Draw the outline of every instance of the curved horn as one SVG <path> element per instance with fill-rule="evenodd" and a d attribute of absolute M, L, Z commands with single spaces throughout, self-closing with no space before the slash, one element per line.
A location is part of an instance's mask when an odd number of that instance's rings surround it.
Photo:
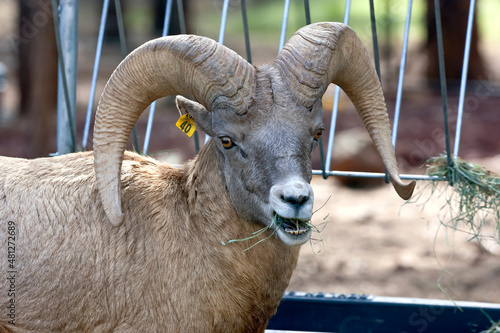
<path fill-rule="evenodd" d="M 160 38 L 144 44 L 125 58 L 112 74 L 106 85 L 99 101 L 94 128 L 94 162 L 97 184 L 104 210 L 113 225 L 118 226 L 123 222 L 124 217 L 121 207 L 120 177 L 123 154 L 133 126 L 145 108 L 156 99 L 173 94 L 192 96 L 209 110 L 218 101 L 222 100 L 230 103 L 236 109 L 247 109 L 254 78 L 254 68 L 234 52 L 210 39 L 197 36 L 180 35 Z"/>
<path fill-rule="evenodd" d="M 286 77 L 291 90 L 299 103 L 307 107 L 312 106 L 317 99 L 321 98 L 330 83 L 334 83 L 341 87 L 354 104 L 369 133 L 391 179 L 393 185 L 399 196 L 406 200 L 411 197 L 415 185 L 415 181 L 405 185 L 400 179 L 394 149 L 391 140 L 391 128 L 381 87 L 372 60 L 363 44 L 354 32 L 346 24 L 325 22 L 306 26 L 295 33 L 277 57 L 275 64 L 280 70 L 282 77 Z"/>

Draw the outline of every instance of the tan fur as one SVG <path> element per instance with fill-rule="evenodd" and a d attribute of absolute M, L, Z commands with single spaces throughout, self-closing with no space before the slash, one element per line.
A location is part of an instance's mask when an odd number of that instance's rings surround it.
<path fill-rule="evenodd" d="M 247 251 L 243 250 L 258 240 L 222 245 L 227 240 L 246 237 L 263 226 L 240 219 L 230 204 L 216 160 L 213 144 L 209 144 L 195 160 L 178 169 L 133 153 L 125 153 L 122 172 L 122 192 L 123 208 L 126 218 L 123 227 L 115 228 L 107 221 L 99 199 L 94 174 L 92 153 L 79 153 L 59 157 L 28 160 L 0 157 L 0 237 L 2 244 L 7 244 L 7 221 L 16 223 L 16 314 L 15 327 L 21 331 L 46 332 L 60 331 L 71 332 L 262 332 L 281 299 L 297 260 L 299 248 L 285 246 L 282 241 L 273 237 Z M 7 246 L 2 245 L 1 272 L 7 272 Z M 0 289 L 3 293 L 8 289 L 7 280 L 2 277 Z M 6 311 L 2 311 L 0 329 L 7 322 Z M 1 309 L 6 309 L 8 298 L 2 297 Z"/>

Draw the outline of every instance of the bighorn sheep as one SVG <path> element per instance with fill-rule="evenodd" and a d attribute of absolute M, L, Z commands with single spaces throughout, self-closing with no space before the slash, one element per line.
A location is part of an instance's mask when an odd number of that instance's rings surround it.
<path fill-rule="evenodd" d="M 354 32 L 344 24 L 318 23 L 300 29 L 290 40 L 272 64 L 254 67 L 227 48 L 207 38 L 183 35 L 156 39 L 136 49 L 117 68 L 107 83 L 99 103 L 94 130 L 94 151 L 32 160 L 0 157 L 0 217 L 3 254 L 1 261 L 2 323 L 4 330 L 18 331 L 155 332 L 262 332 L 275 311 L 296 264 L 300 246 L 310 238 L 310 229 L 305 224 L 312 216 L 311 154 L 322 131 L 322 95 L 331 82 L 338 84 L 353 101 L 380 154 L 397 192 L 405 199 L 411 196 L 414 182 L 406 185 L 400 181 L 390 135 L 390 126 L 382 91 L 368 53 Z M 201 128 L 212 137 L 196 158 L 180 167 L 174 167 L 124 150 L 133 125 L 146 106 L 159 97 L 175 94 L 193 96 L 200 104 L 178 96 L 179 111 L 190 114 Z M 279 220 L 262 237 L 277 234 L 246 252 L 249 242 L 221 244 L 231 239 L 243 238 L 271 223 L 273 218 Z"/>

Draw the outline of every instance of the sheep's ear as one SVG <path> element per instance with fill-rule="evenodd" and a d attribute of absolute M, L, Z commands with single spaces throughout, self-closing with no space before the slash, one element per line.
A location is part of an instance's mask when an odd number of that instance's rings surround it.
<path fill-rule="evenodd" d="M 196 125 L 202 129 L 206 133 L 211 136 L 214 136 L 212 125 L 212 113 L 207 110 L 204 106 L 196 102 L 190 100 L 182 96 L 178 95 L 176 98 L 176 104 L 181 116 L 187 113 L 194 118 Z"/>

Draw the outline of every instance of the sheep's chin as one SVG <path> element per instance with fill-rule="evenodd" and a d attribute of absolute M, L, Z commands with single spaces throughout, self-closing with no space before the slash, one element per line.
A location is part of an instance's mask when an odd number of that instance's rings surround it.
<path fill-rule="evenodd" d="M 289 246 L 299 246 L 305 243 L 310 239 L 311 233 L 311 228 L 305 223 L 309 221 L 298 220 L 294 219 L 289 219 L 282 217 L 278 215 L 277 218 L 278 225 L 276 227 L 277 234 L 283 243 Z"/>

